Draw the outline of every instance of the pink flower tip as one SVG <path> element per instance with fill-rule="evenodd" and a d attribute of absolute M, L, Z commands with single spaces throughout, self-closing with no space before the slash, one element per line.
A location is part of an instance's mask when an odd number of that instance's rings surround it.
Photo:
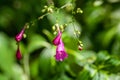
<path fill-rule="evenodd" d="M 62 32 L 59 31 L 57 36 L 54 38 L 53 43 L 53 44 L 57 46 L 60 42 L 61 37 L 62 33 Z"/>
<path fill-rule="evenodd" d="M 22 57 L 22 56 L 19 48 L 19 46 L 16 53 L 16 57 L 19 61 Z"/>
<path fill-rule="evenodd" d="M 24 27 L 15 37 L 15 40 L 18 42 L 22 40 L 25 29 Z"/>

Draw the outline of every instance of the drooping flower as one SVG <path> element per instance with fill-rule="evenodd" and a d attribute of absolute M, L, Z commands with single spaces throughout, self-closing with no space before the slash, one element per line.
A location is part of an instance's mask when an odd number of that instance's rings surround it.
<path fill-rule="evenodd" d="M 67 59 L 68 55 L 65 50 L 64 47 L 64 42 L 63 44 L 62 39 L 60 39 L 60 43 L 58 45 L 56 49 L 56 53 L 55 57 L 57 61 L 63 61 L 66 57 Z"/>
<path fill-rule="evenodd" d="M 54 37 L 53 44 L 57 46 L 58 45 L 60 44 L 60 40 L 62 35 L 62 33 L 59 29 L 58 34 L 55 38 Z"/>
<path fill-rule="evenodd" d="M 15 37 L 15 40 L 18 42 L 22 40 L 25 29 L 24 27 Z"/>
<path fill-rule="evenodd" d="M 16 52 L 16 57 L 19 61 L 22 57 L 21 52 L 20 53 L 19 44 Z"/>

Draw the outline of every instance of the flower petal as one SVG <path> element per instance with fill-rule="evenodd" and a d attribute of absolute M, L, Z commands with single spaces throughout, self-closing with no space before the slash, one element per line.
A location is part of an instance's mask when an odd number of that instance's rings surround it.
<path fill-rule="evenodd" d="M 15 40 L 18 42 L 22 40 L 25 29 L 24 27 L 15 37 Z"/>
<path fill-rule="evenodd" d="M 65 51 L 64 46 L 64 42 L 63 44 L 62 39 L 60 39 L 60 44 L 58 45 L 56 49 L 56 53 L 55 57 L 57 61 L 63 61 L 66 57 L 67 59 L 68 55 Z"/>
<path fill-rule="evenodd" d="M 57 46 L 60 42 L 61 37 L 62 33 L 62 32 L 59 31 L 57 36 L 54 38 L 53 43 L 53 44 Z"/>
<path fill-rule="evenodd" d="M 55 57 L 57 61 L 62 61 L 69 56 L 67 54 L 65 51 L 57 51 Z"/>

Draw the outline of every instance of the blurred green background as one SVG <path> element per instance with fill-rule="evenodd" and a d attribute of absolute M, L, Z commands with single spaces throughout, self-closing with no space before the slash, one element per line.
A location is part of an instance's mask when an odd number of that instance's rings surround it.
<path fill-rule="evenodd" d="M 16 42 L 14 38 L 16 34 L 20 31 L 26 22 L 32 21 L 36 19 L 40 16 L 43 15 L 42 10 L 45 5 L 50 5 L 51 2 L 54 2 L 55 7 L 59 8 L 64 5 L 72 2 L 71 0 L 15 0 L 0 0 L 0 80 L 120 80 L 120 0 L 73 0 L 73 4 L 72 6 L 76 9 L 79 7 L 83 10 L 83 14 L 76 14 L 72 16 L 71 11 L 71 6 L 68 6 L 63 9 L 55 16 L 55 12 L 46 16 L 42 19 L 35 22 L 30 27 L 26 32 L 27 38 L 23 39 L 20 43 L 20 49 L 23 56 L 23 59 L 19 61 L 16 60 L 15 56 L 17 48 Z M 62 62 L 57 62 L 54 57 L 56 51 L 55 50 L 56 47 L 52 44 L 52 40 L 54 39 L 55 35 L 53 35 L 52 27 L 55 23 L 56 16 L 59 24 L 64 24 L 71 20 L 73 16 L 75 20 L 74 24 L 81 32 L 80 40 L 83 42 L 84 46 L 82 51 L 79 51 L 77 47 L 77 42 L 74 38 L 73 31 L 73 26 L 70 24 L 68 25 L 63 34 L 62 38 L 65 44 L 65 49 L 69 56 Z"/>

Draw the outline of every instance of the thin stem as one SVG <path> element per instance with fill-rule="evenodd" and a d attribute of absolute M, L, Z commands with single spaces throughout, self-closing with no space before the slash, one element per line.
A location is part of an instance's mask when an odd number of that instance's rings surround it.
<path fill-rule="evenodd" d="M 29 26 L 36 22 L 37 21 L 42 19 L 50 13 L 45 13 L 47 14 L 42 14 L 44 15 L 40 16 L 36 19 L 34 19 L 34 20 L 29 22 L 24 25 L 24 27 L 26 30 L 27 26 Z"/>
<path fill-rule="evenodd" d="M 24 70 L 27 77 L 27 80 L 30 80 L 30 75 L 29 62 L 29 54 L 24 54 L 23 63 Z"/>
<path fill-rule="evenodd" d="M 60 9 L 62 9 L 69 5 L 71 5 L 71 3 L 68 3 L 64 5 L 59 8 Z"/>
<path fill-rule="evenodd" d="M 79 37 L 76 33 L 77 30 L 74 24 L 74 20 L 72 16 L 72 23 L 75 34 L 75 36 L 79 42 Z"/>
<path fill-rule="evenodd" d="M 49 14 L 50 13 L 47 13 L 39 17 L 38 18 L 37 20 L 43 19 L 43 18 Z"/>

